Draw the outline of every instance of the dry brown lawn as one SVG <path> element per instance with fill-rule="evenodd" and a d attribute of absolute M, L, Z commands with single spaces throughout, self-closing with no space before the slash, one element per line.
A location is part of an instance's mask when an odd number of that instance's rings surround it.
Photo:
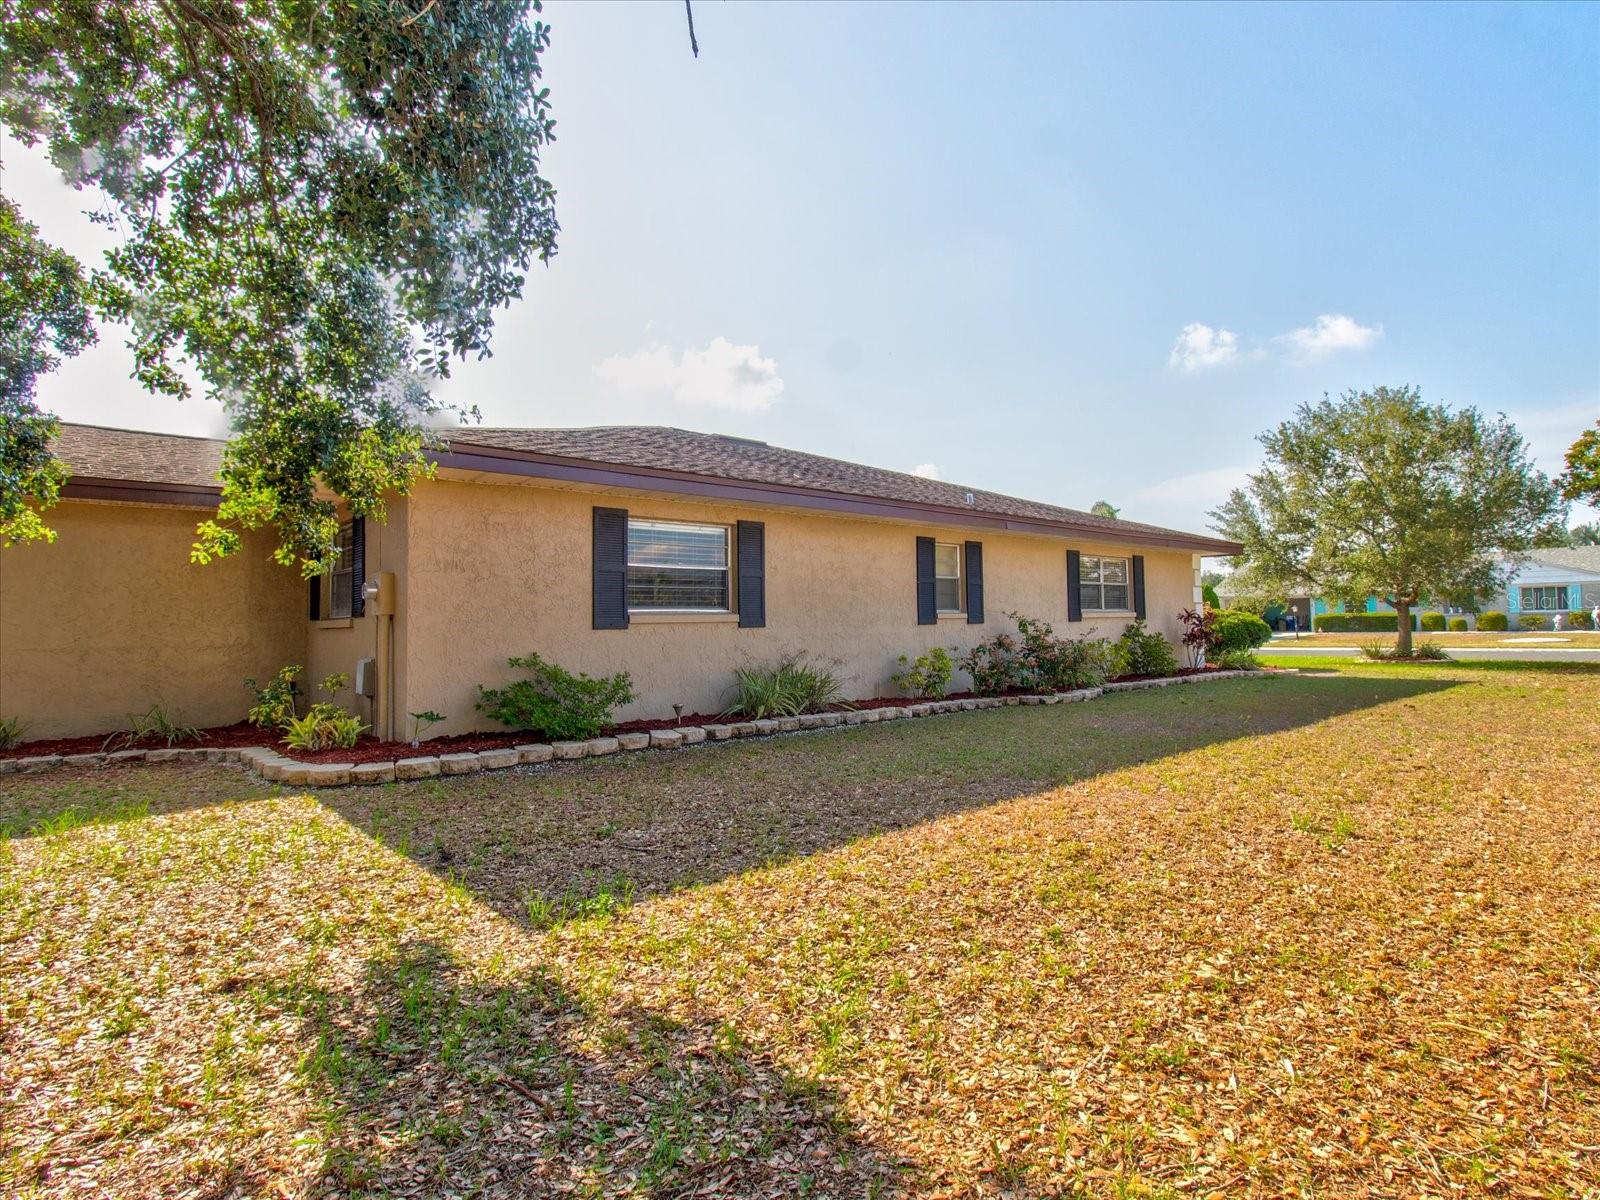
<path fill-rule="evenodd" d="M 11 1196 L 1029 1196 L 1600 1196 L 1600 673 L 1588 668 L 1341 667 L 1327 676 L 1250 680 L 1119 696 L 1091 705 L 1006 710 L 449 781 L 308 796 L 279 793 L 220 766 L 121 768 L 0 780 L 0 1194 Z"/>

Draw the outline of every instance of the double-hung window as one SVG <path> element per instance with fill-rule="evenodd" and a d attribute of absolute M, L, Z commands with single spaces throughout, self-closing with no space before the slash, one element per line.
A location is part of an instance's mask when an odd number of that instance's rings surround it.
<path fill-rule="evenodd" d="M 1081 608 L 1086 611 L 1128 611 L 1133 607 L 1131 602 L 1129 560 L 1124 557 L 1104 557 L 1084 554 L 1079 557 L 1079 583 Z"/>
<path fill-rule="evenodd" d="M 328 574 L 329 586 L 327 616 L 331 619 L 349 619 L 352 615 L 353 603 L 354 555 L 353 524 L 347 521 L 340 525 L 336 548 L 338 552 L 333 570 Z"/>
<path fill-rule="evenodd" d="M 935 590 L 937 610 L 942 613 L 958 613 L 963 611 L 962 564 L 962 548 L 960 544 L 935 543 Z"/>
<path fill-rule="evenodd" d="M 729 529 L 725 526 L 629 518 L 627 529 L 627 603 L 629 610 L 724 612 L 731 611 L 729 568 Z"/>
<path fill-rule="evenodd" d="M 1549 586 L 1521 587 L 1521 608 L 1526 611 L 1546 612 L 1565 611 L 1567 607 L 1567 589 L 1565 585 Z"/>

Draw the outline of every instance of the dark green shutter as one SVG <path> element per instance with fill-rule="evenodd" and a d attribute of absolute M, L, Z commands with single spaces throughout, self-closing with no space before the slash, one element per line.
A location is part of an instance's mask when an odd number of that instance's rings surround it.
<path fill-rule="evenodd" d="M 594 507 L 592 553 L 593 560 L 592 623 L 594 629 L 626 629 L 629 625 L 627 598 L 627 538 L 628 512 L 624 509 Z"/>
<path fill-rule="evenodd" d="M 740 520 L 736 525 L 737 593 L 739 626 L 745 628 L 765 628 L 764 545 L 764 522 Z"/>
<path fill-rule="evenodd" d="M 966 541 L 964 550 L 967 620 L 969 624 L 981 624 L 985 621 L 984 606 L 984 591 L 982 543 L 975 541 Z"/>
<path fill-rule="evenodd" d="M 935 556 L 935 540 L 930 537 L 916 537 L 916 584 L 917 622 L 921 625 L 936 624 L 938 619 Z"/>
<path fill-rule="evenodd" d="M 364 592 L 366 559 L 364 530 L 365 522 L 364 517 L 355 517 L 352 521 L 352 583 L 351 616 L 357 618 L 363 617 L 365 601 Z"/>
<path fill-rule="evenodd" d="M 1144 557 L 1140 555 L 1134 555 L 1131 562 L 1131 571 L 1134 606 L 1136 618 L 1141 621 L 1146 619 L 1145 575 L 1145 566 Z"/>
<path fill-rule="evenodd" d="M 1067 598 L 1068 622 L 1077 622 L 1082 620 L 1082 613 L 1080 583 L 1080 551 L 1069 549 L 1067 553 Z"/>
<path fill-rule="evenodd" d="M 318 574 L 308 579 L 309 591 L 308 618 L 312 621 L 320 621 L 322 575 Z"/>

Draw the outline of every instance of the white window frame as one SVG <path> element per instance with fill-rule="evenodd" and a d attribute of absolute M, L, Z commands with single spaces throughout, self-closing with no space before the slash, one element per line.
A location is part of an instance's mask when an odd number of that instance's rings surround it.
<path fill-rule="evenodd" d="M 1110 613 L 1133 612 L 1132 560 L 1129 556 L 1080 554 L 1077 585 L 1080 607 L 1085 612 Z M 1106 586 L 1121 587 L 1127 592 L 1128 603 L 1122 607 L 1110 608 L 1104 606 L 1104 594 Z M 1103 564 L 1108 561 L 1121 562 L 1124 566 L 1124 579 L 1122 583 L 1113 582 L 1108 585 L 1105 581 Z M 1095 564 L 1095 577 L 1092 581 L 1086 578 L 1090 562 Z M 1093 604 L 1089 603 L 1089 595 L 1094 595 L 1098 602 Z"/>
<path fill-rule="evenodd" d="M 338 538 L 334 548 L 339 552 L 335 565 L 327 575 L 327 605 L 325 611 L 325 620 L 347 620 L 353 617 L 353 591 L 354 565 L 353 521 L 345 521 L 340 524 Z M 342 606 L 339 601 L 340 580 L 344 583 L 344 598 Z"/>
<path fill-rule="evenodd" d="M 935 551 L 934 555 L 936 611 L 941 614 L 951 615 L 965 613 L 965 590 L 964 583 L 965 573 L 964 546 L 960 543 L 943 543 L 935 542 Z M 941 607 L 937 603 L 939 581 L 953 579 L 956 583 L 956 607 L 952 608 Z M 956 570 L 954 576 L 939 573 L 939 551 L 946 548 L 955 551 Z"/>
<path fill-rule="evenodd" d="M 1526 585 L 1519 588 L 1520 611 L 1540 613 L 1568 612 L 1569 587 L 1563 583 L 1556 585 Z M 1557 602 L 1554 606 L 1546 607 L 1539 603 L 1528 604 L 1529 595 L 1542 599 L 1542 593 L 1553 593 Z"/>
<path fill-rule="evenodd" d="M 624 586 L 627 592 L 629 614 L 714 613 L 735 613 L 735 576 L 732 569 L 734 548 L 731 526 L 710 522 L 697 522 L 634 516 L 630 514 L 627 520 Z M 706 571 L 716 568 L 686 568 L 676 564 L 637 562 L 631 556 L 631 532 L 635 526 L 648 526 L 678 528 L 721 533 L 723 542 L 723 564 L 721 568 L 724 575 L 726 603 L 721 606 L 637 606 L 632 603 L 631 583 L 626 577 L 626 571 L 636 566 L 668 571 L 675 570 Z"/>

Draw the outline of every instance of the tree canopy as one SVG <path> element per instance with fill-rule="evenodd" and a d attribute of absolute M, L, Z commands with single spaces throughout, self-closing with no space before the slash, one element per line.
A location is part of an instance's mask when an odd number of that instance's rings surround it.
<path fill-rule="evenodd" d="M 29 541 L 53 541 L 55 536 L 38 514 L 55 502 L 66 474 L 60 463 L 53 459 L 49 447 L 58 423 L 35 404 L 36 377 L 53 369 L 60 357 L 73 355 L 94 341 L 95 335 L 84 297 L 86 284 L 79 266 L 70 255 L 44 242 L 11 202 L 0 195 L 0 546 Z"/>
<path fill-rule="evenodd" d="M 1567 499 L 1600 505 L 1600 420 L 1594 427 L 1584 431 L 1569 449 L 1565 457 L 1567 470 L 1562 477 L 1563 494 Z"/>
<path fill-rule="evenodd" d="M 1425 598 L 1464 599 L 1488 594 L 1505 582 L 1508 559 L 1532 548 L 1562 524 L 1566 511 L 1555 483 L 1532 466 L 1522 436 L 1504 417 L 1486 418 L 1470 407 L 1459 411 L 1424 403 L 1417 388 L 1377 388 L 1299 407 L 1293 418 L 1260 436 L 1267 462 L 1211 516 L 1219 532 L 1243 545 L 1242 571 L 1258 591 L 1303 591 L 1351 602 L 1376 594 L 1399 612 L 1399 652 L 1410 653 L 1410 609 Z"/>
<path fill-rule="evenodd" d="M 111 203 L 97 216 L 122 236 L 89 290 L 99 317 L 129 324 L 138 380 L 154 392 L 186 397 L 185 360 L 226 407 L 235 430 L 224 456 L 222 508 L 199 529 L 193 556 L 201 562 L 237 549 L 240 529 L 274 525 L 285 562 L 299 556 L 307 572 L 326 566 L 338 536 L 334 510 L 318 484 L 343 497 L 357 515 L 381 516 L 385 492 L 405 493 L 427 470 L 428 377 L 446 376 L 452 359 L 488 354 L 494 311 L 520 296 L 528 268 L 557 249 L 553 187 L 539 175 L 539 152 L 554 136 L 547 91 L 538 85 L 549 28 L 528 18 L 538 0 L 138 0 L 115 4 L 0 2 L 0 118 L 25 144 L 43 143 L 69 182 L 101 192 Z"/>
<path fill-rule="evenodd" d="M 1104 500 L 1099 500 L 1092 505 L 1090 512 L 1094 515 L 1112 519 L 1118 519 L 1120 509 Z"/>

